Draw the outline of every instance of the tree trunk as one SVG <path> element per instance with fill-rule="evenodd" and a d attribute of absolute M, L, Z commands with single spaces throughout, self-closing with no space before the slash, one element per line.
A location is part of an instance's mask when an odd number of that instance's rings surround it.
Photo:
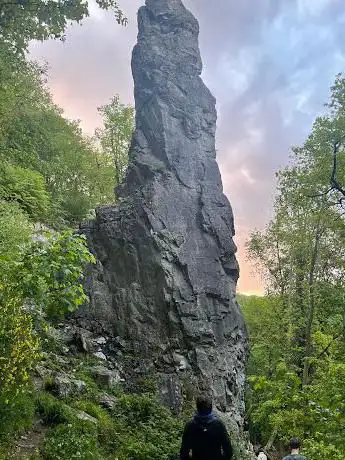
<path fill-rule="evenodd" d="M 274 427 L 271 434 L 269 439 L 264 448 L 265 451 L 267 451 L 271 449 L 273 445 L 275 440 L 278 433 L 278 428 L 276 427 Z"/>

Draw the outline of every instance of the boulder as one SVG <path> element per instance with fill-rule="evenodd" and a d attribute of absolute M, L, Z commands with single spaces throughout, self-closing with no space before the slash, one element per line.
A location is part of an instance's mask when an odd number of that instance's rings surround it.
<path fill-rule="evenodd" d="M 78 419 L 82 421 L 85 421 L 90 422 L 95 425 L 99 424 L 98 423 L 98 420 L 85 412 L 84 411 L 78 410 L 73 409 L 73 415 Z"/>
<path fill-rule="evenodd" d="M 106 394 L 105 394 L 103 395 L 102 395 L 99 401 L 99 404 L 106 409 L 111 411 L 115 406 L 116 402 L 116 399 L 113 397 Z"/>
<path fill-rule="evenodd" d="M 96 383 L 100 386 L 105 388 L 109 387 L 113 387 L 117 385 L 121 381 L 121 377 L 118 371 L 116 370 L 110 370 L 105 367 L 101 366 L 98 366 L 91 369 L 90 368 L 90 372 Z"/>
<path fill-rule="evenodd" d="M 83 393 L 86 391 L 87 387 L 85 382 L 81 380 L 76 379 L 66 374 L 55 374 L 53 377 L 52 383 L 49 385 L 51 392 L 55 395 L 60 398 L 67 398 L 74 395 Z"/>

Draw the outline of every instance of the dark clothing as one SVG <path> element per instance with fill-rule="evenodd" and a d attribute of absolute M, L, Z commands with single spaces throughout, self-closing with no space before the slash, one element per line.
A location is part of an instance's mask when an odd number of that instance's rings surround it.
<path fill-rule="evenodd" d="M 191 421 L 186 424 L 183 435 L 180 456 L 180 460 L 190 460 L 190 452 L 193 460 L 231 460 L 233 457 L 232 449 L 229 437 L 226 429 L 224 425 L 214 414 L 202 415 L 197 414 Z"/>
<path fill-rule="evenodd" d="M 303 456 L 298 454 L 292 454 L 294 455 L 289 455 L 283 458 L 285 459 L 282 460 L 306 460 L 306 457 Z"/>

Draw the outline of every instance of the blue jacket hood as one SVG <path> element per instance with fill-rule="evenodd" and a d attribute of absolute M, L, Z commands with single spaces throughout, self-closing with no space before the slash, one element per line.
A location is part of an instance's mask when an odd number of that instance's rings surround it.
<path fill-rule="evenodd" d="M 204 413 L 197 412 L 194 416 L 193 418 L 194 422 L 198 424 L 203 426 L 208 425 L 212 423 L 216 420 L 217 420 L 217 416 L 212 412 L 206 414 Z"/>

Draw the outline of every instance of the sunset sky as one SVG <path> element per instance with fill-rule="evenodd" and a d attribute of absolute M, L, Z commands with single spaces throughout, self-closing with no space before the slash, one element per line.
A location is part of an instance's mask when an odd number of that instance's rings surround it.
<path fill-rule="evenodd" d="M 252 268 L 245 258 L 244 244 L 251 230 L 264 227 L 271 215 L 274 192 L 275 171 L 287 163 L 290 146 L 301 143 L 310 130 L 313 120 L 323 109 L 323 103 L 327 101 L 330 86 L 336 74 L 345 70 L 345 0 L 185 0 L 185 4 L 201 22 L 200 42 L 204 65 L 203 78 L 217 99 L 219 119 L 217 137 L 218 160 L 221 170 L 225 191 L 234 209 L 241 274 L 239 290 L 247 293 L 262 292 L 263 286 L 257 273 L 255 277 Z M 68 29 L 66 42 L 53 41 L 31 44 L 32 57 L 49 64 L 49 83 L 55 102 L 63 108 L 67 117 L 80 120 L 84 131 L 90 135 L 100 123 L 96 108 L 106 103 L 118 92 L 123 103 L 133 103 L 133 86 L 130 68 L 131 51 L 136 39 L 136 11 L 144 0 L 119 0 L 129 20 L 127 28 L 117 26 L 111 14 L 103 12 L 91 5 L 91 17 L 80 26 L 76 25 Z"/>

